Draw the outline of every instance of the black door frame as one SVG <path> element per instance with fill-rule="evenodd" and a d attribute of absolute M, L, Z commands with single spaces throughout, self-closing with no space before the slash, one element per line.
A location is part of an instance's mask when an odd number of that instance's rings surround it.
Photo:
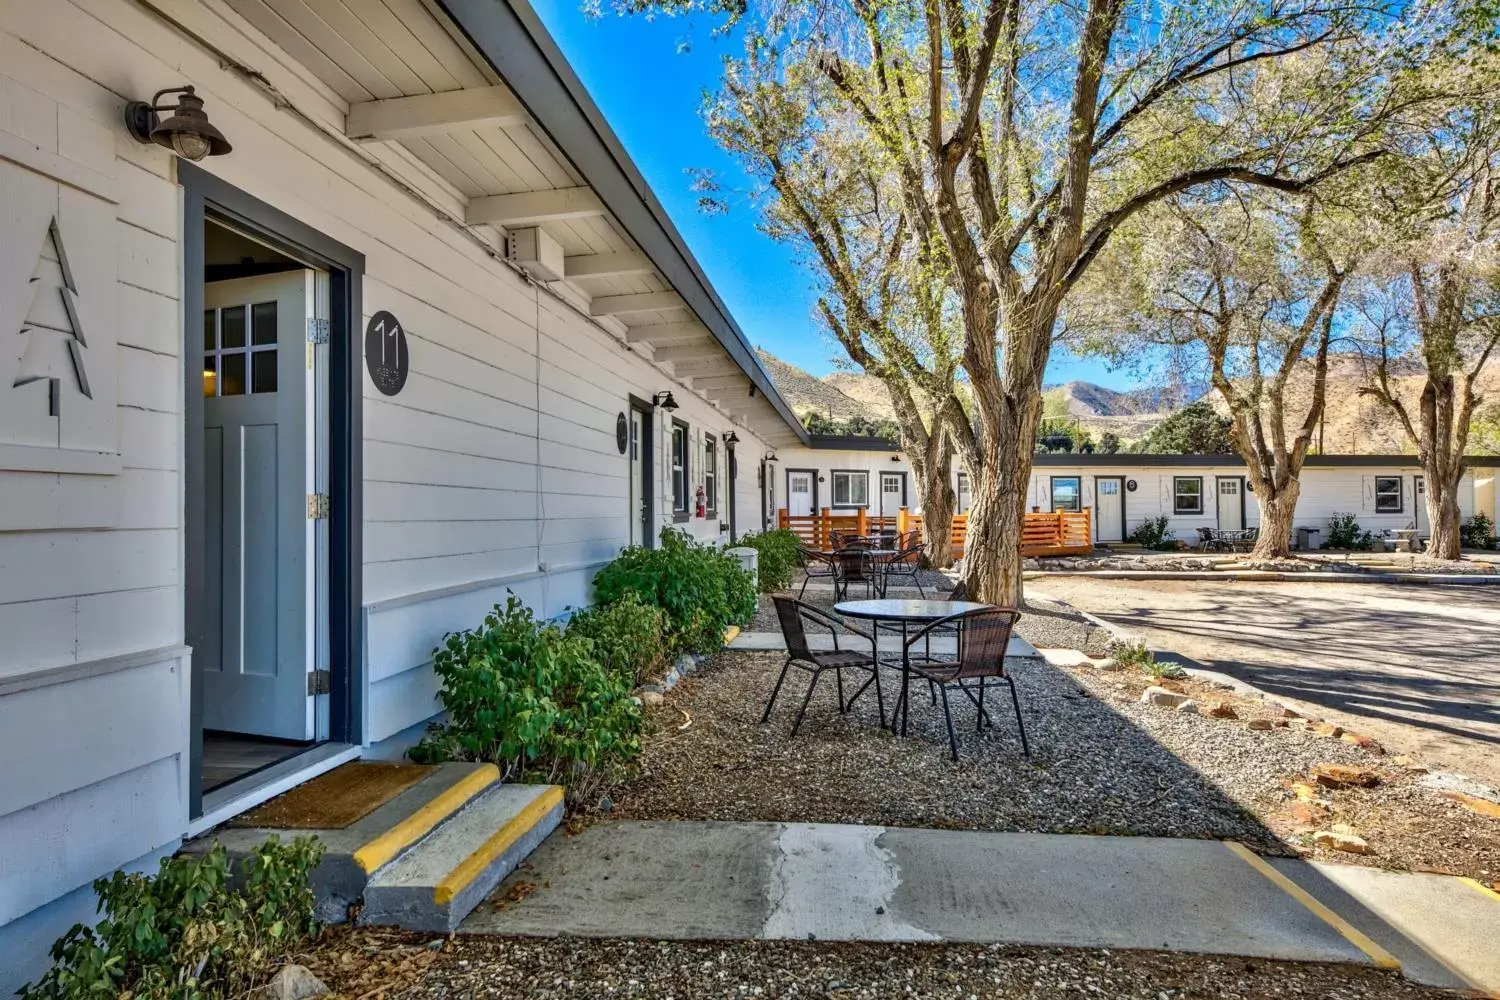
<path fill-rule="evenodd" d="M 183 272 L 185 320 L 183 325 L 184 427 L 185 642 L 190 646 L 201 647 L 204 531 L 203 406 L 201 366 L 194 361 L 202 352 L 200 317 L 204 309 L 205 226 L 211 221 L 224 222 L 284 253 L 330 272 L 329 470 L 329 663 L 331 674 L 329 740 L 339 742 L 362 743 L 364 660 L 362 617 L 362 442 L 363 349 L 358 322 L 362 312 L 363 255 L 188 162 L 177 162 L 178 178 L 184 192 Z M 196 819 L 202 812 L 203 719 L 201 658 L 194 656 L 190 689 L 190 743 L 189 816 Z"/>
<path fill-rule="evenodd" d="M 652 415 L 654 408 L 650 402 L 632 394 L 628 394 L 629 407 L 635 413 L 639 413 L 642 419 L 641 446 L 644 452 L 642 459 L 642 510 L 631 515 L 640 521 L 644 548 L 655 548 L 655 533 L 652 529 L 655 523 L 654 459 L 655 453 Z M 630 489 L 627 483 L 626 502 L 630 502 Z M 629 471 L 627 462 L 627 476 Z"/>
<path fill-rule="evenodd" d="M 1127 534 L 1126 527 L 1128 522 L 1127 511 L 1128 501 L 1124 475 L 1110 475 L 1106 476 L 1094 475 L 1094 503 L 1096 510 L 1101 506 L 1099 499 L 1100 495 L 1098 487 L 1101 480 L 1113 480 L 1118 482 L 1120 487 L 1118 493 L 1119 499 L 1121 527 L 1121 538 L 1117 540 L 1104 540 L 1099 537 L 1098 526 L 1099 520 L 1096 514 L 1094 518 L 1095 542 L 1101 542 L 1106 544 L 1110 541 L 1116 541 L 1123 542 Z"/>
<path fill-rule="evenodd" d="M 811 476 L 812 490 L 812 515 L 817 516 L 820 510 L 819 503 L 819 477 L 818 470 L 810 468 L 793 468 L 789 467 L 784 470 L 786 477 L 786 496 L 788 511 L 791 493 L 790 482 L 793 473 L 806 473 Z"/>

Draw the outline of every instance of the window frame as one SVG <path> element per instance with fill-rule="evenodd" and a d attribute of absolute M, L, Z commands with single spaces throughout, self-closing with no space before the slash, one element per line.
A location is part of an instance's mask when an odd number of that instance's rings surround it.
<path fill-rule="evenodd" d="M 703 440 L 704 454 L 704 465 L 703 470 L 706 506 L 706 516 L 717 517 L 718 467 L 717 440 L 715 435 L 706 433 Z"/>
<path fill-rule="evenodd" d="M 673 417 L 670 426 L 671 433 L 669 459 L 672 484 L 673 508 L 674 521 L 680 523 L 689 520 L 691 513 L 689 447 L 690 449 L 690 428 L 686 422 Z M 681 447 L 679 452 L 679 432 L 681 432 Z"/>
<path fill-rule="evenodd" d="M 1203 483 L 1204 476 L 1173 476 L 1173 516 L 1202 516 L 1204 512 Z M 1185 482 L 1195 482 L 1197 486 L 1196 494 L 1183 493 L 1178 485 Z M 1192 509 L 1184 509 L 1181 504 L 1181 499 L 1185 496 L 1194 496 L 1196 500 L 1196 507 Z"/>
<path fill-rule="evenodd" d="M 831 507 L 841 508 L 868 509 L 870 505 L 869 498 L 869 470 L 830 470 L 830 491 Z M 863 502 L 839 502 L 839 491 L 838 484 L 840 476 L 849 477 L 858 477 L 863 481 L 865 498 Z M 848 482 L 854 481 L 849 478 Z"/>
<path fill-rule="evenodd" d="M 1373 511 L 1378 514 L 1405 514 L 1403 477 L 1399 475 L 1373 476 Z M 1397 504 L 1394 509 L 1381 507 L 1382 492 L 1381 487 L 1382 482 L 1394 483 L 1394 496 Z M 1390 496 L 1389 491 L 1385 496 Z"/>
<path fill-rule="evenodd" d="M 1082 475 L 1077 476 L 1050 476 L 1049 495 L 1051 509 L 1054 514 L 1060 509 L 1075 513 L 1083 511 Z M 1056 496 L 1056 486 L 1059 481 L 1072 481 L 1075 485 L 1074 493 L 1076 506 L 1058 508 Z"/>

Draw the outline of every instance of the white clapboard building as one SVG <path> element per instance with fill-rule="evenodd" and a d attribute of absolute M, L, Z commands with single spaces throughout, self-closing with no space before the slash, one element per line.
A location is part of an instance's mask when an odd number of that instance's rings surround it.
<path fill-rule="evenodd" d="M 808 440 L 663 210 L 525 0 L 50 0 L 0 6 L 0 695 L 0 995 L 34 974 L 49 942 L 93 909 L 89 881 L 120 867 L 148 867 L 191 834 L 355 756 L 396 747 L 438 710 L 429 653 L 447 631 L 472 626 L 510 589 L 545 617 L 589 601 L 591 575 L 629 542 L 651 542 L 665 525 L 723 543 L 765 523 L 768 456 Z"/>

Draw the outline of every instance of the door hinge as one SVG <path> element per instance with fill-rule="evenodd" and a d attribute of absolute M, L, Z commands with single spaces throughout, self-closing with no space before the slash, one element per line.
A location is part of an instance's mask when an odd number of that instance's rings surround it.
<path fill-rule="evenodd" d="M 309 521 L 329 518 L 331 503 L 329 495 L 325 493 L 315 493 L 307 495 L 307 514 Z"/>
<path fill-rule="evenodd" d="M 318 345 L 328 343 L 330 335 L 330 324 L 328 319 L 309 317 L 307 321 L 307 343 Z"/>
<path fill-rule="evenodd" d="M 307 692 L 309 696 L 331 694 L 331 671 L 324 669 L 319 669 L 308 672 L 307 677 Z"/>

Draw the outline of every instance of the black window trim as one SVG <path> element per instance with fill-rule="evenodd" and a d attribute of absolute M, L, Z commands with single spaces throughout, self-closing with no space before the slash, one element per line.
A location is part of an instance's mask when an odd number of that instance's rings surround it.
<path fill-rule="evenodd" d="M 831 507 L 842 509 L 869 509 L 870 505 L 869 499 L 870 495 L 869 485 L 870 471 L 866 469 L 832 469 L 829 478 Z M 865 503 L 837 503 L 837 475 L 858 475 L 864 477 L 866 498 Z"/>
<path fill-rule="evenodd" d="M 1380 514 L 1405 514 L 1404 500 L 1405 496 L 1403 477 L 1399 475 L 1373 476 L 1373 494 L 1374 512 Z M 1382 481 L 1394 482 L 1397 506 L 1393 509 L 1380 509 L 1381 491 L 1380 486 Z"/>
<path fill-rule="evenodd" d="M 718 470 L 717 437 L 712 434 L 704 433 L 704 467 L 703 471 L 706 497 L 706 517 L 717 518 L 717 506 L 719 479 Z"/>
<path fill-rule="evenodd" d="M 1203 476 L 1173 476 L 1173 516 L 1188 516 L 1197 515 L 1201 516 L 1204 512 L 1203 487 Z M 1192 510 L 1179 509 L 1178 498 L 1182 495 L 1177 484 L 1183 481 L 1194 481 L 1198 482 L 1197 503 L 1197 508 Z"/>
<path fill-rule="evenodd" d="M 1056 484 L 1060 481 L 1073 481 L 1076 485 L 1075 495 L 1077 503 L 1076 507 L 1064 509 L 1074 512 L 1081 512 L 1084 506 L 1082 488 L 1084 478 L 1080 475 L 1065 475 L 1063 476 L 1051 476 L 1049 486 L 1049 497 L 1051 502 L 1052 512 L 1056 512 L 1058 508 L 1056 500 Z"/>
<path fill-rule="evenodd" d="M 690 520 L 692 511 L 690 462 L 691 431 L 687 423 L 674 417 L 671 423 L 672 436 L 670 462 L 672 467 L 673 513 L 674 523 L 682 523 Z M 683 435 L 681 458 L 682 506 L 677 506 L 677 453 L 675 437 L 679 428 Z"/>

